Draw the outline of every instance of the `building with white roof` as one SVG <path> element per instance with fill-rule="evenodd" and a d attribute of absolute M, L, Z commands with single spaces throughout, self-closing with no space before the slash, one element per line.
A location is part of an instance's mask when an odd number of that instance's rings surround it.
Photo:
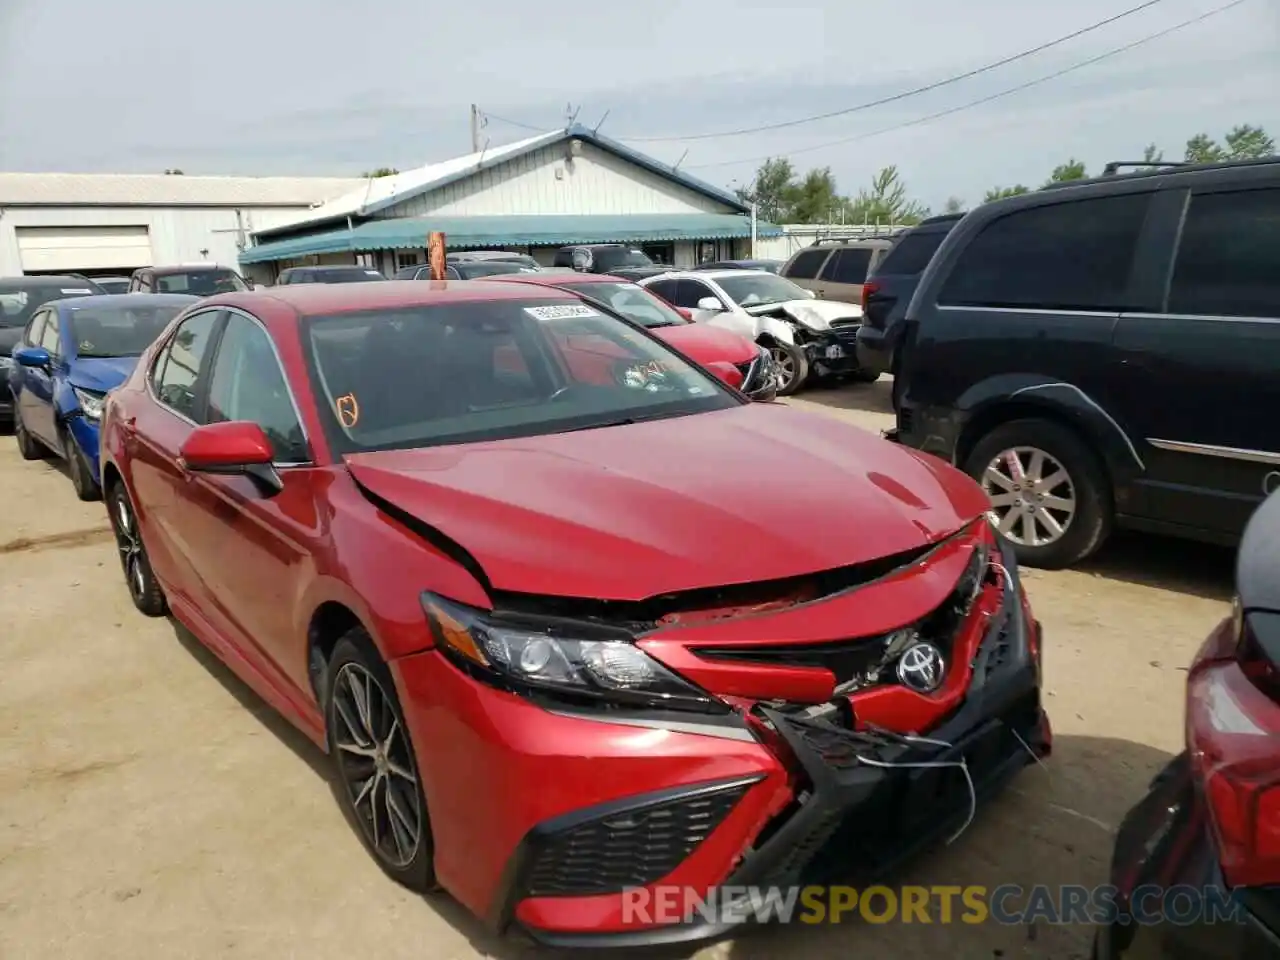
<path fill-rule="evenodd" d="M 736 196 L 579 125 L 572 126 L 390 176 L 369 180 L 292 217 L 254 230 L 252 245 L 240 254 L 240 262 L 256 279 L 271 280 L 283 268 L 318 263 L 359 263 L 391 274 L 397 269 L 425 261 L 428 233 L 444 232 L 448 249 L 509 249 L 527 253 L 549 265 L 556 249 L 566 245 L 615 242 L 636 245 L 658 261 L 686 268 L 704 260 L 748 256 L 753 227 L 750 208 Z M 755 228 L 757 238 L 781 236 L 781 228 L 760 222 Z"/>
<path fill-rule="evenodd" d="M 359 178 L 229 177 L 169 175 L 129 175 L 0 173 L 0 276 L 76 272 L 91 275 L 127 274 L 138 267 L 208 260 L 234 266 L 254 231 L 293 221 L 327 199 L 349 193 L 367 182 Z"/>

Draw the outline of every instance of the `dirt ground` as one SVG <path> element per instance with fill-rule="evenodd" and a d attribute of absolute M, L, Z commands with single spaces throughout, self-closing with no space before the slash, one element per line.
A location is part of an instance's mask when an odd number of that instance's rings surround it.
<path fill-rule="evenodd" d="M 79 504 L 66 477 L 51 463 L 22 463 L 8 437 L 0 442 L 0 959 L 272 958 L 517 958 L 535 952 L 519 940 L 496 941 L 446 898 L 418 899 L 384 879 L 346 825 L 328 789 L 323 756 L 268 710 L 216 660 L 171 623 L 144 619 L 130 607 L 100 504 Z M 1031 768 L 956 843 L 919 863 L 904 881 L 929 884 L 1104 883 L 1113 828 L 1159 766 L 1180 748 L 1184 668 L 1212 624 L 1227 612 L 1232 562 L 1229 552 L 1145 537 L 1119 537 L 1083 571 L 1027 574 L 1034 607 L 1046 630 L 1046 684 L 1057 749 L 1047 769 Z M 1086 958 L 1091 931 L 1078 927 L 1031 927 L 847 924 L 766 929 L 695 953 L 704 958 L 820 960 L 837 957 Z M 887 379 L 876 384 L 813 392 L 794 402 L 876 429 L 889 425 Z"/>

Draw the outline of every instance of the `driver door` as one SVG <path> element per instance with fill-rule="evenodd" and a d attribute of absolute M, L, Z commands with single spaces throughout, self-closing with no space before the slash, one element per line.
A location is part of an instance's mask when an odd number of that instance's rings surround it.
<path fill-rule="evenodd" d="M 29 432 L 50 448 L 56 450 L 60 449 L 57 432 L 54 400 L 56 388 L 56 374 L 63 363 L 59 320 L 57 311 L 47 307 L 44 311 L 45 321 L 41 329 L 39 345 L 49 352 L 50 362 L 47 368 L 26 368 L 23 394 L 27 396 L 22 410 L 23 422 Z"/>

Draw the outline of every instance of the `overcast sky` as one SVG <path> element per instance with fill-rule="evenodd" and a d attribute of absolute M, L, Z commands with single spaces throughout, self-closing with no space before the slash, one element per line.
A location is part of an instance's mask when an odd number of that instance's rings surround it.
<path fill-rule="evenodd" d="M 1138 4 L 1139 0 L 1080 0 L 1064 5 L 1034 0 L 925 0 L 796 2 L 647 0 L 623 5 L 486 0 L 481 4 L 386 0 L 225 0 L 201 5 L 162 0 L 0 0 L 0 170 L 156 173 L 175 165 L 189 174 L 355 175 L 375 165 L 407 168 L 469 152 L 469 104 L 476 101 L 491 117 L 482 135 L 496 145 L 531 135 L 497 116 L 543 129 L 563 126 L 570 101 L 585 122 L 618 139 L 717 132 L 836 110 L 926 84 L 1037 45 Z M 780 131 L 689 142 L 633 142 L 633 146 L 671 164 L 681 158 L 688 171 L 719 185 L 749 181 L 761 158 L 792 154 L 797 167 L 830 166 L 844 192 L 854 193 L 884 164 L 897 164 L 914 195 L 938 208 L 952 195 L 973 202 L 990 186 L 1041 182 L 1055 164 L 1075 155 L 1095 167 L 1109 159 L 1137 159 L 1152 140 L 1174 156 L 1197 131 L 1219 136 L 1236 123 L 1260 124 L 1280 136 L 1280 0 L 1256 0 L 1105 62 L 956 115 L 875 136 L 866 135 L 986 96 L 1079 62 L 1216 7 L 1226 0 L 1164 0 L 1152 8 L 1018 64 L 890 105 Z"/>

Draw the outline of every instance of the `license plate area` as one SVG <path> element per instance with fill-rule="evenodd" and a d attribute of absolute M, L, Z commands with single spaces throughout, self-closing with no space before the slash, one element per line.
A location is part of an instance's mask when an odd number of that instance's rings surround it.
<path fill-rule="evenodd" d="M 843 347 L 839 345 L 831 345 L 826 347 L 825 354 L 825 358 L 830 360 L 841 359 L 845 357 L 845 352 Z"/>

